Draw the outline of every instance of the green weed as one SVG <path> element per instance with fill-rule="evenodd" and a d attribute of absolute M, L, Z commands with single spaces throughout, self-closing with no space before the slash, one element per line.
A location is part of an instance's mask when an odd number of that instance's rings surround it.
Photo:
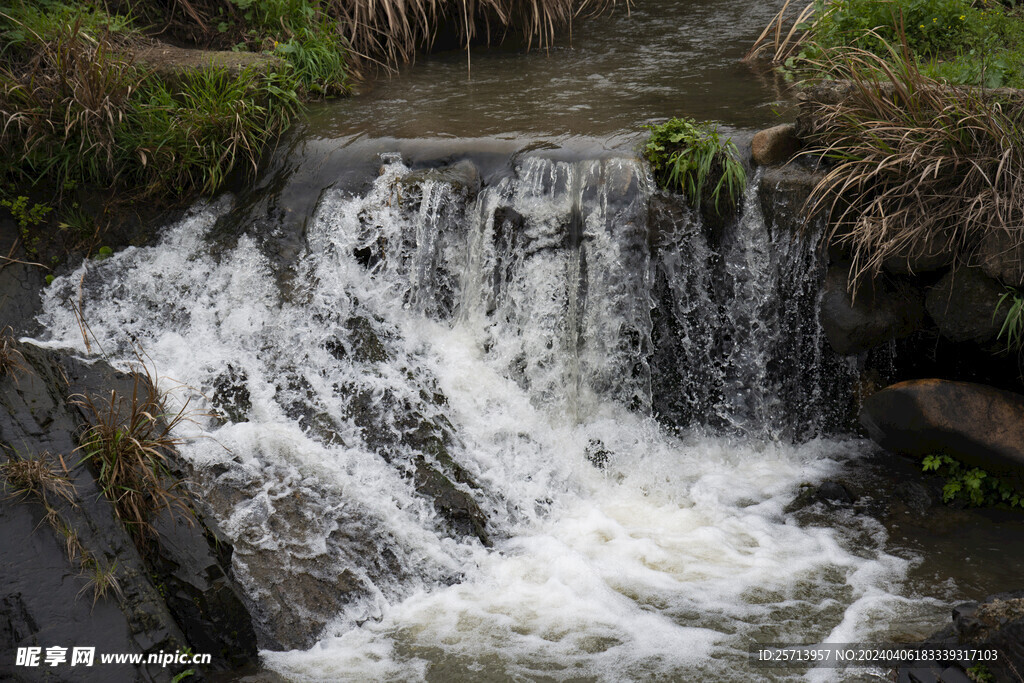
<path fill-rule="evenodd" d="M 643 149 L 643 155 L 648 160 L 657 181 L 664 188 L 685 193 L 691 206 L 698 208 L 705 199 L 712 201 L 716 211 L 721 213 L 719 205 L 723 197 L 729 209 L 735 208 L 746 182 L 745 169 L 739 160 L 735 144 L 729 139 L 722 140 L 716 127 L 709 123 L 700 123 L 688 118 L 674 118 L 658 126 L 646 126 L 652 132 Z"/>
<path fill-rule="evenodd" d="M 979 468 L 969 468 L 958 460 L 946 455 L 930 455 L 923 459 L 922 470 L 926 472 L 934 472 L 944 478 L 943 499 L 945 503 L 961 500 L 973 506 L 1005 505 L 1016 508 L 1024 508 L 1024 497 L 1014 486 L 1004 479 L 993 475 Z"/>
<path fill-rule="evenodd" d="M 1024 349 L 1024 292 L 1016 288 L 1008 287 L 998 301 L 993 314 L 994 321 L 1006 303 L 1009 307 L 996 339 L 1005 339 L 1007 353 Z"/>
<path fill-rule="evenodd" d="M 21 195 L 13 199 L 4 199 L 0 200 L 0 205 L 9 209 L 13 218 L 16 220 L 20 228 L 24 229 L 41 224 L 49 213 L 53 210 L 53 207 L 38 203 L 34 203 L 29 207 L 29 197 Z"/>

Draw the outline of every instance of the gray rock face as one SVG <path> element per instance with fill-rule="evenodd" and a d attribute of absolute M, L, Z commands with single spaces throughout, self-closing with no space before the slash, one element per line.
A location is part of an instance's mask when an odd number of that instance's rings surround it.
<path fill-rule="evenodd" d="M 976 268 L 963 268 L 948 273 L 933 287 L 928 291 L 925 304 L 928 312 L 937 325 L 942 336 L 954 342 L 970 342 L 982 343 L 995 339 L 1001 324 L 994 319 L 993 312 L 1005 288 Z"/>
<path fill-rule="evenodd" d="M 859 420 L 874 441 L 888 450 L 917 457 L 933 454 L 946 454 L 972 466 L 1007 475 L 1022 481 L 1024 472 L 1024 396 L 978 384 L 932 379 L 905 381 L 888 387 L 866 399 Z"/>
<path fill-rule="evenodd" d="M 838 264 L 829 268 L 825 281 L 820 307 L 821 324 L 833 349 L 843 355 L 856 354 L 893 339 L 907 336 L 920 328 L 924 319 L 924 310 L 922 296 L 918 289 L 908 287 L 897 289 L 880 282 L 873 287 L 862 286 L 854 300 L 847 288 L 849 265 Z"/>
<path fill-rule="evenodd" d="M 977 256 L 977 260 L 980 267 L 985 274 L 1007 285 L 1016 286 L 1024 286 L 1024 245 L 1016 242 L 1010 234 L 1004 231 L 996 231 L 988 234 L 982 239 Z"/>
<path fill-rule="evenodd" d="M 759 132 L 753 137 L 751 151 L 753 160 L 756 164 L 766 166 L 783 164 L 790 160 L 800 149 L 801 141 L 795 136 L 795 126 L 791 124 L 782 124 Z"/>
<path fill-rule="evenodd" d="M 191 646 L 194 652 L 209 653 L 214 658 L 210 670 L 232 669 L 256 661 L 255 641 L 250 622 L 223 561 L 211 547 L 201 521 L 190 527 L 181 516 L 154 520 L 160 538 L 142 555 L 114 513 L 113 507 L 102 494 L 92 472 L 78 460 L 75 435 L 86 422 L 85 416 L 66 398 L 73 393 L 107 394 L 111 389 L 130 393 L 133 381 L 101 362 L 89 364 L 57 352 L 19 343 L 23 367 L 0 378 L 0 461 L 7 461 L 13 453 L 22 458 L 36 458 L 45 451 L 64 460 L 75 488 L 74 503 L 51 497 L 47 500 L 77 537 L 83 549 L 103 567 L 114 567 L 121 594 L 110 592 L 95 601 L 77 559 L 69 557 L 65 539 L 44 519 L 45 509 L 34 495 L 14 500 L 5 493 L 0 508 L 0 542 L 4 549 L 0 572 L 0 650 L 10 654 L 18 647 L 94 645 L 97 652 L 149 653 L 170 652 Z M 46 680 L 95 680 L 96 670 L 65 665 L 51 671 L 21 667 L 7 671 L 7 659 L 0 661 L 0 679 Z M 168 681 L 184 667 L 123 666 L 106 674 L 122 680 Z"/>

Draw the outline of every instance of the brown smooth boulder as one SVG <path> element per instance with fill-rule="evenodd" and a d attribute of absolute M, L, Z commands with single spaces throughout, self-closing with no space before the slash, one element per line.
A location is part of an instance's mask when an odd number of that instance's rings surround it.
<path fill-rule="evenodd" d="M 946 454 L 972 466 L 1003 474 L 1011 474 L 1020 482 L 1024 473 L 1024 396 L 985 385 L 936 379 L 923 379 L 902 382 L 888 387 L 866 399 L 859 417 L 872 439 L 887 450 L 919 457 L 931 454 Z"/>
<path fill-rule="evenodd" d="M 757 132 L 752 141 L 751 155 L 754 162 L 759 165 L 766 166 L 782 164 L 790 160 L 800 148 L 801 142 L 796 136 L 793 124 L 783 124 Z"/>

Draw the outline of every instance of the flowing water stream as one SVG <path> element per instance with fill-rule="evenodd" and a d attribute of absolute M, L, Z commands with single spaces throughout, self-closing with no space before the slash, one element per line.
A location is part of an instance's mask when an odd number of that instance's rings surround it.
<path fill-rule="evenodd" d="M 676 200 L 655 192 L 648 171 L 633 153 L 638 125 L 653 118 L 691 113 L 741 128 L 770 121 L 770 92 L 734 61 L 775 9 L 738 2 L 649 4 L 577 27 L 573 42 L 547 53 L 477 52 L 467 83 L 464 54 L 428 59 L 361 98 L 322 106 L 288 142 L 253 188 L 195 208 L 151 247 L 132 247 L 59 278 L 48 288 L 42 319 L 53 344 L 86 350 L 78 313 L 88 326 L 90 349 L 127 364 L 141 347 L 180 406 L 186 399 L 219 417 L 195 415 L 183 453 L 193 465 L 196 489 L 234 550 L 233 567 L 255 612 L 266 664 L 291 680 L 784 680 L 800 672 L 756 668 L 747 659 L 753 642 L 884 641 L 929 633 L 945 618 L 947 604 L 919 594 L 910 577 L 917 558 L 891 546 L 884 527 L 867 516 L 839 510 L 823 524 L 803 524 L 784 510 L 802 484 L 833 477 L 866 452 L 868 444 L 842 435 L 852 369 L 827 349 L 815 316 L 821 264 L 812 244 L 762 216 L 760 176 L 753 175 L 739 220 L 713 230 Z M 809 673 L 821 681 L 874 675 L 860 670 Z"/>

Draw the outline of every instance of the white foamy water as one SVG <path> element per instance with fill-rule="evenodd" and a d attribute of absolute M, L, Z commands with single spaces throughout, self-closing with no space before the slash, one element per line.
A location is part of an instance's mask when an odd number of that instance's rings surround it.
<path fill-rule="evenodd" d="M 467 200 L 459 187 L 429 177 L 414 186 L 401 180 L 409 170 L 393 159 L 365 196 L 327 194 L 307 229 L 305 250 L 293 264 L 276 265 L 257 234 L 212 244 L 208 236 L 229 202 L 202 208 L 167 230 L 160 243 L 87 264 L 49 287 L 43 320 L 55 344 L 86 350 L 72 304 L 81 301 L 93 348 L 124 365 L 137 345 L 146 351 L 179 404 L 187 397 L 226 414 L 224 421 L 197 417 L 183 454 L 195 465 L 195 485 L 234 550 L 233 567 L 256 614 L 263 647 L 266 665 L 292 680 L 742 680 L 785 677 L 786 671 L 751 668 L 747 653 L 753 643 L 885 640 L 888 625 L 920 614 L 927 604 L 903 595 L 908 562 L 886 552 L 883 528 L 851 513 L 827 526 L 802 526 L 783 511 L 801 484 L 831 477 L 866 447 L 860 441 L 820 437 L 797 445 L 763 436 L 781 432 L 783 396 L 763 401 L 709 399 L 704 409 L 734 428 L 753 412 L 760 423 L 719 436 L 699 422 L 670 429 L 655 417 L 653 282 L 668 271 L 672 297 L 713 278 L 693 274 L 707 264 L 656 254 L 647 239 L 648 180 L 640 164 L 628 159 L 567 163 L 525 158 L 511 175 Z M 668 358 L 684 377 L 700 371 L 729 393 L 744 376 L 770 383 L 770 347 L 794 344 L 749 287 L 736 287 L 736 298 L 710 312 L 711 298 L 679 300 L 689 344 L 705 351 Z M 440 472 L 486 517 L 486 538 L 438 509 L 421 484 L 424 470 Z M 761 220 L 745 221 L 745 263 L 728 271 L 735 280 L 752 271 L 763 296 L 776 270 Z M 756 317 L 758 348 L 707 361 L 720 327 Z M 704 240 L 691 231 L 674 239 Z M 703 241 L 691 253 L 711 253 Z"/>

